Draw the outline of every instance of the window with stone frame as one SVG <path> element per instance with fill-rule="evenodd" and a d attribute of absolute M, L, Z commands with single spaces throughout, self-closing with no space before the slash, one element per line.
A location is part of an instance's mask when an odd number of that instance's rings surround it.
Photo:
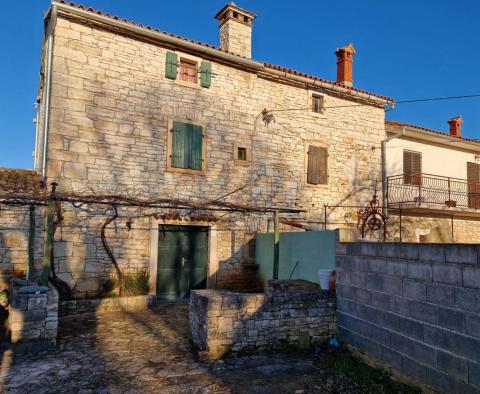
<path fill-rule="evenodd" d="M 308 153 L 307 168 L 307 183 L 313 185 L 324 184 L 328 184 L 328 150 L 324 147 L 313 145 L 309 145 L 307 155 Z"/>
<path fill-rule="evenodd" d="M 177 121 L 173 121 L 170 133 L 170 145 L 169 170 L 178 172 L 191 173 L 197 173 L 204 172 L 205 168 L 205 140 L 204 130 L 201 125 Z"/>
<path fill-rule="evenodd" d="M 179 72 L 179 79 L 186 82 L 197 84 L 198 78 L 198 66 L 197 62 L 189 59 L 181 58 L 179 63 L 180 67 Z"/>
<path fill-rule="evenodd" d="M 312 107 L 311 105 L 312 112 L 317 113 L 323 113 L 324 111 L 324 97 L 320 95 L 317 95 L 313 94 L 312 97 Z"/>

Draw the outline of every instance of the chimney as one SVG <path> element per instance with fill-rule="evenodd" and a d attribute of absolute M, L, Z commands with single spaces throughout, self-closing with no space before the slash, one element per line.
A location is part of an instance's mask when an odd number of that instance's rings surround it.
<path fill-rule="evenodd" d="M 463 119 L 460 114 L 460 116 L 454 117 L 448 120 L 448 123 L 450 127 L 450 135 L 458 137 L 462 136 L 461 135 L 461 127 L 463 123 Z"/>
<path fill-rule="evenodd" d="M 341 48 L 337 49 L 335 53 L 337 57 L 337 82 L 349 87 L 353 86 L 353 55 L 357 54 L 351 43 Z"/>
<path fill-rule="evenodd" d="M 232 1 L 226 5 L 217 13 L 215 17 L 220 23 L 220 47 L 224 50 L 247 58 L 251 58 L 252 22 L 255 19 L 256 15 L 235 5 Z"/>

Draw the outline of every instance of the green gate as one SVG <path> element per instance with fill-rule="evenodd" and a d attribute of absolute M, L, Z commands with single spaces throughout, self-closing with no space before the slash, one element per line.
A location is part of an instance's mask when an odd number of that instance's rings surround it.
<path fill-rule="evenodd" d="M 208 227 L 189 226 L 159 225 L 157 279 L 157 295 L 163 298 L 171 299 L 188 298 L 190 290 L 206 288 L 207 280 L 208 254 Z"/>

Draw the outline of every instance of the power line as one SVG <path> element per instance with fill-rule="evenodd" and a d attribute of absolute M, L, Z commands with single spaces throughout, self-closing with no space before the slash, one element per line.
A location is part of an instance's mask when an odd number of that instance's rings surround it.
<path fill-rule="evenodd" d="M 448 96 L 440 97 L 436 97 L 416 99 L 403 100 L 395 101 L 394 103 L 395 105 L 402 104 L 416 103 L 425 102 L 435 101 L 450 100 L 472 98 L 480 98 L 480 94 L 473 94 L 471 95 Z M 268 113 L 275 112 L 300 111 L 308 110 L 312 110 L 314 107 L 304 107 L 300 108 L 291 108 L 279 109 L 267 110 Z M 351 105 L 327 106 L 321 109 L 327 109 L 344 108 L 365 106 L 370 104 L 349 104 Z"/>

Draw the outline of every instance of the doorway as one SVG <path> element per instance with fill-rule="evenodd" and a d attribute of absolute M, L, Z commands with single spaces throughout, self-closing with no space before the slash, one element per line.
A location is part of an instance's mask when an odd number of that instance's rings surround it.
<path fill-rule="evenodd" d="M 192 289 L 203 289 L 207 287 L 208 258 L 208 227 L 192 226 L 166 225 L 159 225 L 158 240 L 157 283 L 156 282 L 157 294 L 160 298 L 171 299 L 181 299 L 188 298 Z"/>

